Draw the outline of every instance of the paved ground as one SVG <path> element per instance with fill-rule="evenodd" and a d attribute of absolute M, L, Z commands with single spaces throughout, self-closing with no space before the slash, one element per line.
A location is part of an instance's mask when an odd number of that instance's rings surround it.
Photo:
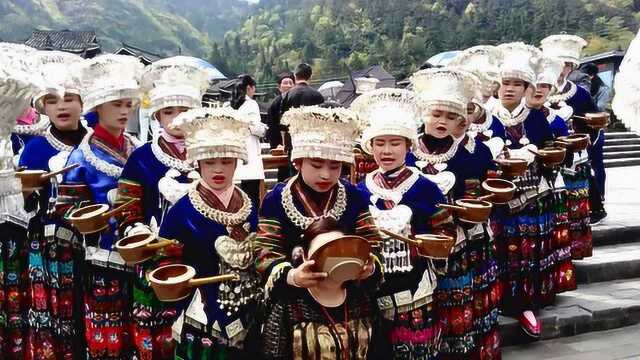
<path fill-rule="evenodd" d="M 640 325 L 633 326 L 600 332 L 593 332 L 571 337 L 561 338 L 505 348 L 503 352 L 503 360 L 607 360 L 630 359 L 640 359 Z"/>
<path fill-rule="evenodd" d="M 631 167 L 611 168 L 606 170 L 607 175 L 606 192 L 606 202 L 605 207 L 609 216 L 596 226 L 596 228 L 603 229 L 610 227 L 631 226 L 640 226 L 640 166 Z"/>

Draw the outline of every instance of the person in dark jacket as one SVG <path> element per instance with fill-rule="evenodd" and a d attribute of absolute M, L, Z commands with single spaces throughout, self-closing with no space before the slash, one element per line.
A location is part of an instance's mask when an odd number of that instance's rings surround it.
<path fill-rule="evenodd" d="M 320 92 L 310 86 L 309 82 L 312 76 L 312 70 L 311 66 L 305 63 L 301 63 L 297 67 L 294 73 L 295 81 L 295 86 L 283 95 L 280 107 L 280 117 L 286 112 L 291 109 L 306 106 L 318 105 L 324 103 L 324 98 Z M 278 175 L 279 182 L 297 173 L 296 169 L 289 165 L 288 171 L 283 170 L 279 170 Z M 290 154 L 291 144 L 287 127 L 281 127 L 281 131 L 282 137 L 286 143 L 285 148 Z"/>
<path fill-rule="evenodd" d="M 283 132 L 287 129 L 280 124 L 282 100 L 284 96 L 290 89 L 294 87 L 295 83 L 294 75 L 290 72 L 279 74 L 277 82 L 278 95 L 271 103 L 268 110 L 267 124 L 269 128 L 267 132 L 267 137 L 269 141 L 271 150 L 280 146 L 286 146 Z"/>
<path fill-rule="evenodd" d="M 271 149 L 281 148 L 289 150 L 291 146 L 290 141 L 286 127 L 280 124 L 281 116 L 281 109 L 283 96 L 295 85 L 294 75 L 290 72 L 279 74 L 277 82 L 279 95 L 273 100 L 268 110 L 267 122 L 268 128 L 266 135 Z M 277 178 L 279 183 L 285 180 L 290 176 L 289 166 L 279 167 Z"/>
<path fill-rule="evenodd" d="M 281 107 L 281 114 L 283 114 L 290 109 L 305 106 L 318 105 L 324 103 L 324 98 L 320 92 L 310 86 L 309 82 L 312 76 L 312 70 L 311 66 L 303 62 L 302 64 L 298 65 L 294 73 L 295 79 L 295 86 L 283 96 Z"/>

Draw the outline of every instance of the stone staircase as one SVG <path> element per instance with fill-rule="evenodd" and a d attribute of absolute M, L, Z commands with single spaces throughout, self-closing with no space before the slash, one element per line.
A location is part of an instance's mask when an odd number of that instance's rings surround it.
<path fill-rule="evenodd" d="M 640 226 L 614 227 L 594 227 L 594 248 L 592 257 L 574 262 L 579 289 L 558 295 L 555 304 L 539 311 L 538 317 L 542 324 L 541 339 L 548 339 L 571 336 L 582 333 L 612 329 L 640 323 Z M 532 341 L 522 333 L 517 320 L 501 316 L 500 322 L 503 346 L 507 346 L 526 343 Z"/>
<path fill-rule="evenodd" d="M 604 162 L 605 168 L 619 167 L 640 165 L 640 136 L 634 132 L 627 131 L 624 129 L 613 129 L 611 130 L 607 130 L 604 148 Z"/>

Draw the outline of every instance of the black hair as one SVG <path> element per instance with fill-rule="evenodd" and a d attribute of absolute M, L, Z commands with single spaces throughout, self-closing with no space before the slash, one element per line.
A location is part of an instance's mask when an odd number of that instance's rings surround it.
<path fill-rule="evenodd" d="M 333 101 L 326 101 L 319 105 L 319 106 L 323 108 L 339 108 L 343 106 L 338 102 L 334 101 Z"/>
<path fill-rule="evenodd" d="M 312 74 L 312 69 L 310 65 L 306 63 L 302 63 L 297 66 L 294 74 L 296 79 L 303 80 L 308 80 L 311 78 Z"/>
<path fill-rule="evenodd" d="M 595 64 L 591 63 L 588 63 L 581 66 L 581 71 L 590 76 L 595 76 L 599 73 L 598 68 Z"/>
<path fill-rule="evenodd" d="M 246 99 L 247 89 L 248 86 L 257 86 L 255 81 L 250 75 L 244 74 L 239 76 L 236 80 L 232 90 L 230 104 L 232 108 L 236 110 L 242 106 Z"/>
<path fill-rule="evenodd" d="M 598 92 L 600 88 L 604 83 L 598 75 L 599 71 L 598 66 L 593 63 L 588 63 L 581 65 L 580 70 L 591 77 L 590 95 L 595 96 Z"/>
<path fill-rule="evenodd" d="M 433 68 L 437 66 L 434 66 L 434 65 L 427 61 L 428 62 L 423 63 L 419 68 L 419 70 L 423 70 Z"/>
<path fill-rule="evenodd" d="M 283 80 L 288 78 L 292 80 L 295 84 L 295 79 L 293 74 L 290 72 L 285 72 L 278 75 L 277 84 L 279 86 L 280 86 Z"/>

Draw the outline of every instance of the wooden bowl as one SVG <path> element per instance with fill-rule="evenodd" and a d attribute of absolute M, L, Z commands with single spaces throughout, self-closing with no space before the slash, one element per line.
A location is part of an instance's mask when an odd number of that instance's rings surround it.
<path fill-rule="evenodd" d="M 572 135 L 560 137 L 557 139 L 556 144 L 566 147 L 570 150 L 574 152 L 581 151 L 587 149 L 590 140 L 588 134 L 572 134 Z"/>
<path fill-rule="evenodd" d="M 482 200 L 470 199 L 460 199 L 455 201 L 455 205 L 445 204 L 438 204 L 439 207 L 446 208 L 454 211 L 460 220 L 471 223 L 483 223 L 487 221 L 491 213 L 492 205 L 490 202 Z"/>
<path fill-rule="evenodd" d="M 43 177 L 48 173 L 43 170 L 31 170 L 27 169 L 15 173 L 15 176 L 19 178 L 21 182 L 23 191 L 33 191 L 41 189 L 44 187 L 44 183 L 46 179 Z"/>
<path fill-rule="evenodd" d="M 415 235 L 415 238 L 410 238 L 384 229 L 380 229 L 381 232 L 391 237 L 404 242 L 410 245 L 415 246 L 418 250 L 418 254 L 425 257 L 437 259 L 445 259 L 449 256 L 451 249 L 455 244 L 455 239 L 450 236 L 435 234 L 419 234 Z"/>
<path fill-rule="evenodd" d="M 133 204 L 137 200 L 133 199 L 110 211 L 109 210 L 109 206 L 105 204 L 96 204 L 83 207 L 72 211 L 68 219 L 77 230 L 82 234 L 91 234 L 99 232 L 105 229 L 109 226 L 108 222 L 111 217 L 123 211 L 127 207 Z"/>
<path fill-rule="evenodd" d="M 537 156 L 540 157 L 542 162 L 544 166 L 551 167 L 559 165 L 563 163 L 566 155 L 566 149 L 559 147 L 546 147 L 536 151 L 528 150 L 533 153 Z"/>
<path fill-rule="evenodd" d="M 224 281 L 239 280 L 238 276 L 234 274 L 221 275 L 204 278 L 194 279 L 196 272 L 194 268 L 190 266 L 181 264 L 174 264 L 159 267 L 148 274 L 148 279 L 155 294 L 158 299 L 165 302 L 173 302 L 181 300 L 187 297 L 191 294 L 192 288 L 208 284 L 218 283 Z"/>
<path fill-rule="evenodd" d="M 177 241 L 158 238 L 153 234 L 146 233 L 144 234 L 138 234 L 129 236 L 117 241 L 115 245 L 116 249 L 124 260 L 129 264 L 135 264 L 143 262 L 153 257 L 158 250 L 169 245 L 177 244 Z"/>
<path fill-rule="evenodd" d="M 584 120 L 587 125 L 593 128 L 598 129 L 606 127 L 609 123 L 610 115 L 608 112 L 601 112 L 597 113 L 585 113 Z"/>
<path fill-rule="evenodd" d="M 481 185 L 482 189 L 486 192 L 492 195 L 489 201 L 494 203 L 503 204 L 513 199 L 517 186 L 512 182 L 507 180 L 501 179 L 486 179 Z"/>
<path fill-rule="evenodd" d="M 15 174 L 21 181 L 23 191 L 33 191 L 37 190 L 42 189 L 47 181 L 52 177 L 66 172 L 79 166 L 79 164 L 73 164 L 56 171 L 48 172 L 43 170 L 29 169 L 24 169 L 17 172 Z"/>
<path fill-rule="evenodd" d="M 416 234 L 415 236 L 416 246 L 420 255 L 431 258 L 440 259 L 447 259 L 450 253 L 452 248 L 455 244 L 455 239 L 450 236 L 434 234 Z"/>
<path fill-rule="evenodd" d="M 508 159 L 495 159 L 494 162 L 499 166 L 502 171 L 503 175 L 510 177 L 516 177 L 523 176 L 527 170 L 528 164 L 526 160 L 518 158 L 510 158 Z"/>
<path fill-rule="evenodd" d="M 333 231 L 318 235 L 311 240 L 308 252 L 308 258 L 315 260 L 314 271 L 325 272 L 335 281 L 340 283 L 350 280 L 356 279 L 365 263 L 369 260 L 371 248 L 369 242 L 364 238 L 359 236 L 347 235 L 337 231 Z"/>

